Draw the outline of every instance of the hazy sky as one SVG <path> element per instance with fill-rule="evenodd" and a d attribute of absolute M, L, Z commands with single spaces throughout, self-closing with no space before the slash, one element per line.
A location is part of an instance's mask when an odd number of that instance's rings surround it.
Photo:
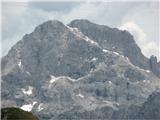
<path fill-rule="evenodd" d="M 160 53 L 159 30 L 158 32 L 159 26 L 159 15 L 158 17 L 160 11 L 158 2 L 3 2 L 2 5 L 2 55 L 5 55 L 8 51 L 15 43 L 21 39 L 24 34 L 32 32 L 35 27 L 41 23 L 46 21 L 50 19 L 56 19 L 61 21 L 66 24 L 75 19 L 88 19 L 93 22 L 106 25 L 112 27 L 117 27 L 120 29 L 125 29 L 129 31 L 134 35 L 136 43 L 139 45 L 142 51 L 145 55 L 149 57 L 153 54 L 157 56 L 160 60 Z"/>

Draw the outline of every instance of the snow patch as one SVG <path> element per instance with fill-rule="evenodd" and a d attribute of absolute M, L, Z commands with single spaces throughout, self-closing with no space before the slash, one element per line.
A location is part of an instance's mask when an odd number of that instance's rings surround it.
<path fill-rule="evenodd" d="M 31 73 L 27 71 L 25 72 L 29 75 L 31 75 Z"/>
<path fill-rule="evenodd" d="M 109 51 L 105 49 L 101 50 L 105 53 L 109 52 Z"/>
<path fill-rule="evenodd" d="M 134 65 L 136 68 L 142 71 L 149 73 L 152 72 L 150 70 L 146 70 Z"/>
<path fill-rule="evenodd" d="M 121 104 L 118 103 L 114 103 L 118 106 Z"/>
<path fill-rule="evenodd" d="M 78 81 L 67 76 L 60 76 L 56 77 L 52 75 L 50 75 L 51 78 L 49 82 L 49 88 L 50 88 L 52 84 L 60 79 L 63 79 L 68 80 L 72 82 L 74 82 Z"/>
<path fill-rule="evenodd" d="M 62 76 L 56 77 L 52 75 L 50 75 L 51 79 L 50 82 L 51 84 L 55 82 L 59 79 L 67 79 L 73 82 L 77 81 L 76 80 L 71 78 L 67 76 Z"/>
<path fill-rule="evenodd" d="M 84 39 L 88 42 L 91 42 L 89 43 L 93 44 L 97 46 L 98 46 L 100 45 L 96 42 L 92 40 L 86 36 Z"/>
<path fill-rule="evenodd" d="M 81 98 L 83 98 L 85 97 L 81 94 L 77 94 L 79 95 L 75 95 Z"/>
<path fill-rule="evenodd" d="M 107 82 L 110 84 L 112 84 L 112 82 L 110 81 Z"/>
<path fill-rule="evenodd" d="M 129 62 L 130 62 L 129 58 L 125 56 L 125 59 Z"/>
<path fill-rule="evenodd" d="M 83 34 L 78 28 L 74 28 L 67 26 L 66 26 L 71 32 L 80 38 L 88 42 L 97 46 L 98 46 L 100 45 L 96 42 L 92 40 Z"/>
<path fill-rule="evenodd" d="M 49 82 L 50 82 L 50 84 L 54 83 L 57 79 L 55 76 L 51 75 L 50 76 L 51 78 Z"/>
<path fill-rule="evenodd" d="M 68 79 L 69 80 L 73 82 L 74 82 L 78 81 L 69 77 L 67 77 Z M 65 77 L 66 77 L 66 76 L 65 75 Z"/>
<path fill-rule="evenodd" d="M 124 56 L 119 54 L 118 52 L 112 51 L 106 49 L 102 49 L 103 52 L 107 53 L 108 52 L 113 53 L 119 56 L 124 57 Z"/>
<path fill-rule="evenodd" d="M 59 79 L 66 79 L 72 82 L 74 82 L 78 81 L 67 76 L 60 76 L 56 78 Z"/>
<path fill-rule="evenodd" d="M 119 55 L 123 58 L 125 58 L 123 55 Z"/>
<path fill-rule="evenodd" d="M 29 113 L 37 102 L 35 101 L 31 104 L 27 104 L 20 107 L 21 109 L 25 111 L 29 111 Z"/>
<path fill-rule="evenodd" d="M 146 82 L 146 80 L 143 80 L 143 82 Z"/>
<path fill-rule="evenodd" d="M 21 58 L 18 63 L 18 66 L 21 67 L 22 65 Z"/>
<path fill-rule="evenodd" d="M 27 90 L 23 88 L 22 87 L 22 92 L 27 95 L 31 95 L 32 93 L 33 87 L 32 86 L 28 86 L 28 90 Z"/>
<path fill-rule="evenodd" d="M 148 70 L 144 70 L 148 73 L 152 72 L 149 70 Z"/>
<path fill-rule="evenodd" d="M 98 58 L 94 58 L 96 57 L 92 58 L 92 61 L 94 61 L 98 60 Z"/>
<path fill-rule="evenodd" d="M 40 103 L 38 107 L 38 111 L 40 111 L 44 109 L 43 106 L 42 108 L 43 103 Z"/>
<path fill-rule="evenodd" d="M 149 85 L 150 81 L 148 80 L 143 80 L 144 83 L 148 83 Z"/>
<path fill-rule="evenodd" d="M 66 26 L 72 33 L 81 38 L 85 37 L 84 36 L 81 31 L 78 30 L 78 28 L 73 28 L 69 26 Z"/>
<path fill-rule="evenodd" d="M 119 56 L 120 54 L 117 52 L 112 52 L 115 54 Z"/>

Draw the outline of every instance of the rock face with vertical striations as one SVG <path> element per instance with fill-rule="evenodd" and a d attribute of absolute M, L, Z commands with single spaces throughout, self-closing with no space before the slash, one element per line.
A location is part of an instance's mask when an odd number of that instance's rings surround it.
<path fill-rule="evenodd" d="M 160 86 L 160 81 L 157 61 L 155 57 L 147 58 L 142 54 L 140 49 L 136 44 L 132 35 L 126 31 L 122 31 L 115 28 L 111 28 L 103 25 L 98 25 L 86 20 L 75 20 L 66 26 L 62 22 L 55 20 L 51 21 L 48 21 L 36 27 L 33 32 L 24 36 L 19 42 L 14 45 L 5 57 L 3 57 L 1 62 L 2 66 L 1 82 L 2 86 L 2 90 L 1 94 L 2 100 L 2 107 L 11 106 L 14 102 L 13 106 L 17 106 L 27 111 L 31 111 L 37 114 L 39 118 L 46 120 L 53 119 L 102 119 L 117 118 L 121 119 L 125 118 L 127 119 L 134 118 L 138 119 L 137 116 L 139 110 L 147 100 L 148 96 Z M 143 112 L 148 115 L 149 114 L 145 111 Z M 133 109 L 135 112 L 132 114 Z"/>
<path fill-rule="evenodd" d="M 157 57 L 152 55 L 150 58 L 149 63 L 150 61 L 150 68 L 154 74 L 158 76 L 159 78 L 160 76 L 160 62 L 157 62 Z"/>

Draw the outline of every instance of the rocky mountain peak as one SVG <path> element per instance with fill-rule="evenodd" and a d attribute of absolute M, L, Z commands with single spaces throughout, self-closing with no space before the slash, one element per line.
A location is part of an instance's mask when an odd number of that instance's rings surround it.
<path fill-rule="evenodd" d="M 72 21 L 67 25 L 71 27 L 75 27 L 79 29 L 86 35 L 88 34 L 83 31 L 94 29 L 95 30 L 100 30 L 99 32 L 102 32 L 100 29 L 103 28 L 104 29 L 108 29 L 106 30 L 111 29 L 107 26 L 103 25 L 99 25 L 90 21 L 86 19 L 77 19 Z"/>
<path fill-rule="evenodd" d="M 156 63 L 157 63 L 157 57 L 153 55 L 150 57 L 151 62 Z"/>
<path fill-rule="evenodd" d="M 61 34 L 65 32 L 65 28 L 66 28 L 64 24 L 61 22 L 57 20 L 50 20 L 48 21 L 43 23 L 36 27 L 32 34 L 30 35 L 32 36 L 39 37 L 39 39 L 42 39 L 46 36 L 50 36 L 58 34 Z M 38 39 L 37 37 L 36 39 Z"/>
<path fill-rule="evenodd" d="M 141 50 L 137 44 L 136 43 L 133 36 L 127 31 L 123 31 L 116 28 L 111 28 L 107 26 L 103 25 L 100 25 L 96 24 L 84 19 L 77 19 L 79 20 L 74 20 L 68 24 L 69 26 L 74 28 L 74 27 L 79 29 L 82 33 L 90 38 L 99 44 L 102 48 L 107 49 L 114 51 L 116 51 L 121 54 L 128 57 L 133 64 L 147 70 L 151 70 L 152 72 L 158 76 L 159 76 L 160 72 L 159 70 L 153 70 L 150 65 L 150 60 L 142 54 Z M 156 65 L 160 67 L 157 62 L 154 62 Z M 152 61 L 156 59 L 152 57 Z M 153 65 L 155 69 L 155 67 L 153 64 L 152 67 Z"/>
<path fill-rule="evenodd" d="M 150 58 L 149 62 L 151 70 L 153 71 L 153 73 L 160 77 L 160 62 L 157 62 L 157 57 L 153 55 L 150 57 Z"/>
<path fill-rule="evenodd" d="M 77 26 L 86 26 L 86 27 L 90 25 L 91 26 L 97 25 L 97 24 L 92 22 L 86 19 L 76 19 L 70 22 L 70 23 L 68 24 L 69 26 L 76 26 L 77 25 Z M 87 25 L 87 26 L 86 25 Z"/>
<path fill-rule="evenodd" d="M 52 29 L 55 28 L 56 29 L 61 27 L 65 27 L 63 23 L 57 20 L 51 20 L 47 21 L 41 24 L 34 29 L 36 30 L 45 29 L 46 30 L 50 30 L 52 27 Z"/>
<path fill-rule="evenodd" d="M 114 117 L 115 111 L 118 118 L 122 118 L 121 107 L 127 109 L 131 104 L 142 105 L 149 95 L 158 87 L 160 87 L 159 78 L 152 72 L 157 65 L 157 61 L 155 57 L 153 57 L 149 60 L 141 53 L 140 49 L 136 44 L 133 37 L 128 32 L 89 22 L 88 20 L 77 20 L 73 21 L 67 26 L 56 20 L 44 22 L 35 29 L 32 33 L 25 35 L 22 40 L 15 44 L 6 56 L 2 60 L 2 72 L 1 76 L 2 90 L 1 94 L 4 105 L 11 103 L 11 104 L 15 103 L 20 108 L 30 107 L 30 110 L 34 111 L 39 117 L 45 120 L 52 119 L 91 119 L 93 116 L 95 119 L 102 118 L 110 118 Z"/>

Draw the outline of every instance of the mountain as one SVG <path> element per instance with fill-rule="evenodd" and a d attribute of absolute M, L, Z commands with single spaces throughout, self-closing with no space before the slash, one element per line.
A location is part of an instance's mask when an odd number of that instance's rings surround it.
<path fill-rule="evenodd" d="M 73 20 L 69 25 L 70 27 L 77 28 L 85 35 L 99 43 L 101 47 L 111 50 L 116 51 L 128 57 L 134 65 L 141 67 L 141 68 L 150 70 L 156 75 L 160 77 L 160 61 L 158 64 L 157 59 L 155 56 L 151 56 L 151 58 L 149 59 L 147 58 L 142 54 L 140 49 L 135 42 L 133 36 L 127 31 L 121 31 L 116 28 L 110 28 L 106 26 L 102 25 L 98 25 L 90 22 L 91 21 L 85 20 Z"/>
<path fill-rule="evenodd" d="M 130 116 L 129 111 L 135 110 L 137 114 L 139 110 L 148 99 L 149 96 L 160 87 L 160 81 L 158 68 L 160 68 L 155 56 L 153 56 L 149 59 L 142 54 L 140 49 L 135 42 L 133 36 L 128 32 L 102 25 L 98 25 L 87 20 L 75 20 L 65 26 L 62 22 L 56 20 L 52 20 L 41 24 L 42 25 L 37 26 L 33 32 L 24 36 L 20 41 L 13 46 L 6 56 L 2 58 L 1 65 L 2 69 L 1 78 L 2 78 L 1 82 L 2 88 L 1 92 L 2 102 L 2 107 L 18 106 L 22 109 L 36 113 L 38 117 L 44 120 L 53 119 L 104 119 L 116 117 L 120 119 L 129 116 L 127 119 L 132 118 L 138 119 L 135 114 Z"/>

